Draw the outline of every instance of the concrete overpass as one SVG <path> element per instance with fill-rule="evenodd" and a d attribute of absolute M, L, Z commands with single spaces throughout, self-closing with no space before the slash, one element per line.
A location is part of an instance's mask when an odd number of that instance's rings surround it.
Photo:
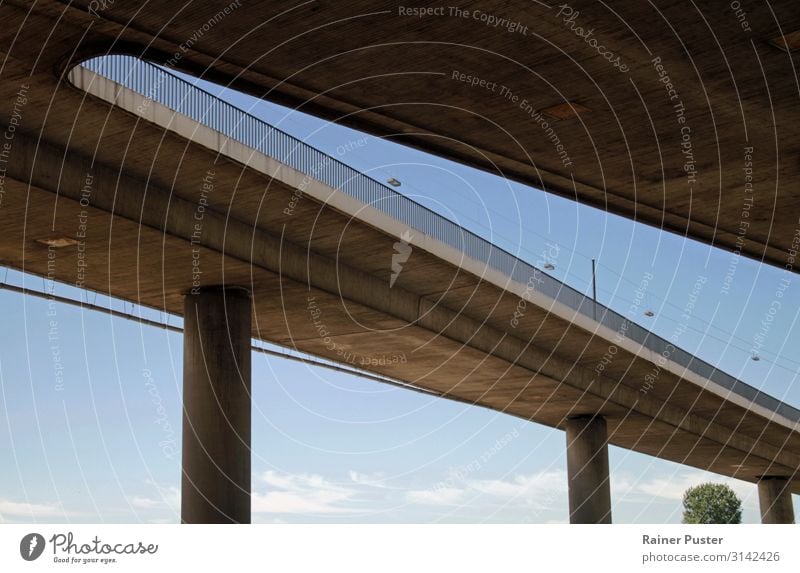
<path fill-rule="evenodd" d="M 129 77 L 130 61 L 109 59 L 101 77 L 86 68 L 71 69 L 59 83 L 50 72 L 20 77 L 12 117 L 4 131 L 9 134 L 1 208 L 5 225 L 0 258 L 7 265 L 185 316 L 183 520 L 187 522 L 249 521 L 250 463 L 250 339 L 254 337 L 342 363 L 451 398 L 466 401 L 567 431 L 571 522 L 611 522 L 607 443 L 759 484 L 764 522 L 792 522 L 791 493 L 800 491 L 800 412 L 713 368 L 534 268 L 376 182 L 151 65 L 141 63 Z M 129 87 L 158 86 L 143 95 Z"/>
<path fill-rule="evenodd" d="M 694 4 L 688 8 L 681 0 L 621 3 L 612 7 L 589 0 L 577 0 L 558 6 L 524 0 L 496 0 L 414 9 L 414 3 L 349 1 L 263 2 L 196 0 L 181 10 L 165 0 L 150 0 L 145 4 L 104 0 L 8 0 L 0 8 L 4 29 L 0 32 L 5 96 L 27 74 L 49 77 L 49 88 L 37 96 L 45 106 L 60 74 L 81 58 L 110 52 L 135 54 L 374 134 L 383 135 L 592 205 L 797 272 L 796 254 L 800 241 L 797 182 L 800 166 L 787 151 L 799 147 L 797 71 L 791 53 L 800 43 L 800 14 L 791 0 L 744 6 L 739 2 Z M 43 126 L 46 140 L 63 145 L 65 138 L 47 129 L 44 113 L 32 118 L 26 120 L 31 133 Z"/>

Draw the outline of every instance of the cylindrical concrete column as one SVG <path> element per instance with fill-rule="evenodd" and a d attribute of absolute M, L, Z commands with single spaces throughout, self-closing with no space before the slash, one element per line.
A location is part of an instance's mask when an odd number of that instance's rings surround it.
<path fill-rule="evenodd" d="M 236 287 L 208 287 L 193 290 L 193 294 L 186 295 L 184 303 L 184 344 L 182 466 L 181 517 L 182 523 L 251 523 L 251 303 L 248 290 Z"/>
<path fill-rule="evenodd" d="M 588 524 L 611 523 L 611 507 L 606 420 L 600 416 L 579 416 L 567 420 L 566 429 L 570 523 L 579 524 Z"/>
<path fill-rule="evenodd" d="M 759 500 L 762 523 L 767 524 L 790 524 L 794 523 L 794 512 L 790 485 L 790 481 L 784 477 L 763 476 L 759 481 L 758 486 Z"/>

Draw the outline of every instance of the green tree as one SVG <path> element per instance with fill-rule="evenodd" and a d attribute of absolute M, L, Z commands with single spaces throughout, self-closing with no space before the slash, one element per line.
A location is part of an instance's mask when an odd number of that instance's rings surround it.
<path fill-rule="evenodd" d="M 683 524 L 741 524 L 741 501 L 731 488 L 722 484 L 706 483 L 695 487 L 687 488 L 683 498 Z"/>

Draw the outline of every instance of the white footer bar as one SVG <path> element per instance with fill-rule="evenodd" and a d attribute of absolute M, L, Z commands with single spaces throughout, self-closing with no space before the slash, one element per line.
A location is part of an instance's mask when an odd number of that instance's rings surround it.
<path fill-rule="evenodd" d="M 0 525 L 0 571 L 104 571 L 115 572 L 219 570 L 229 573 L 256 571 L 304 572 L 393 573 L 455 571 L 462 573 L 559 570 L 646 571 L 800 571 L 800 525 L 733 525 L 729 526 L 639 525 L 583 526 L 557 525 L 263 525 L 241 526 L 122 525 Z"/>

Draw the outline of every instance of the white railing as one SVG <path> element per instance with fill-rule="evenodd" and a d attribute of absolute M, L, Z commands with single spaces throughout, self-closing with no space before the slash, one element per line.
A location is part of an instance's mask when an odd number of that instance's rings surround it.
<path fill-rule="evenodd" d="M 132 56 L 122 55 L 109 55 L 95 58 L 80 64 L 85 68 L 237 141 L 360 201 L 384 212 L 404 224 L 462 252 L 465 256 L 482 262 L 522 284 L 536 279 L 536 289 L 540 292 L 660 355 L 668 346 L 668 342 L 531 265 L 389 187 L 202 89 L 162 67 Z M 792 421 L 800 422 L 800 411 L 727 374 L 681 349 L 677 348 L 669 352 L 669 359 L 680 366 Z"/>

